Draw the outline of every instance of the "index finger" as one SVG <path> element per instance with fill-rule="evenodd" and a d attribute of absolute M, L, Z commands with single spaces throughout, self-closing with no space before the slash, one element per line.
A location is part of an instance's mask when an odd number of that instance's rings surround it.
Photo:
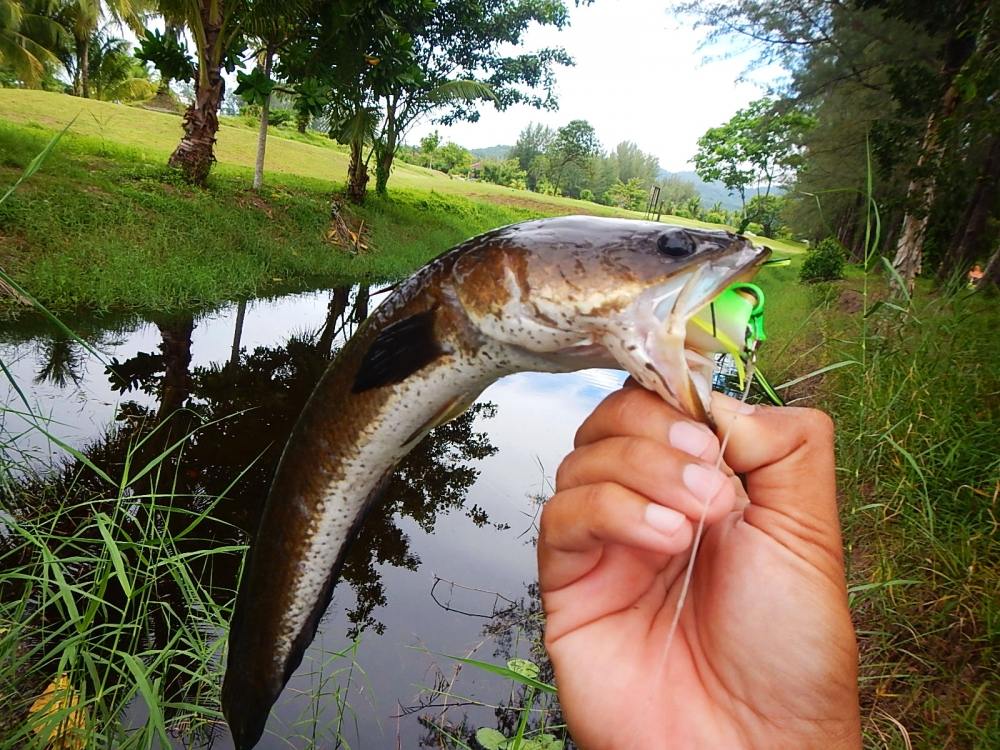
<path fill-rule="evenodd" d="M 665 402 L 660 396 L 639 386 L 630 386 L 627 382 L 624 388 L 610 394 L 583 423 L 576 433 L 574 447 L 579 448 L 610 437 L 628 436 L 648 438 L 662 444 L 672 445 L 711 463 L 718 457 L 719 441 L 708 427 L 692 420 Z"/>

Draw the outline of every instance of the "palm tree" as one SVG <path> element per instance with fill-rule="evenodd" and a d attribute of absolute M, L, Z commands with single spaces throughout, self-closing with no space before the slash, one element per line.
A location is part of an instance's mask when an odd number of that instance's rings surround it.
<path fill-rule="evenodd" d="M 137 33 L 141 33 L 143 17 L 151 8 L 151 0 L 70 0 L 59 9 L 57 16 L 72 35 L 74 63 L 73 78 L 74 93 L 85 98 L 90 98 L 90 47 L 92 38 L 97 34 L 106 12 L 116 23 L 127 25 Z"/>
<path fill-rule="evenodd" d="M 45 71 L 46 65 L 57 65 L 59 61 L 54 50 L 58 49 L 61 40 L 65 35 L 65 31 L 61 25 L 22 0 L 0 0 L 0 63 L 9 65 L 26 86 L 38 85 Z"/>
<path fill-rule="evenodd" d="M 295 15 L 289 9 L 290 5 L 279 0 L 159 0 L 159 8 L 167 17 L 182 21 L 191 33 L 196 48 L 198 68 L 193 99 L 183 118 L 184 136 L 168 161 L 170 165 L 181 170 L 187 180 L 195 184 L 204 184 L 214 161 L 214 145 L 219 125 L 218 113 L 224 94 L 224 80 L 221 74 L 222 65 L 229 54 L 243 52 L 243 43 L 237 44 L 245 35 L 255 36 L 259 30 L 269 28 L 267 19 Z M 296 10 L 309 0 L 299 0 L 291 4 Z"/>

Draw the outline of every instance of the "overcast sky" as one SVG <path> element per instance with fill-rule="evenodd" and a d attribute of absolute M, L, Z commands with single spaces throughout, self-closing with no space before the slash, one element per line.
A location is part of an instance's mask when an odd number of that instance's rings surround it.
<path fill-rule="evenodd" d="M 532 28 L 525 38 L 525 50 L 562 45 L 576 61 L 576 66 L 557 68 L 558 111 L 550 112 L 515 106 L 500 114 L 487 104 L 478 123 L 462 123 L 445 129 L 426 120 L 413 126 L 406 140 L 412 144 L 436 128 L 445 140 L 452 140 L 470 149 L 515 142 L 520 131 L 532 120 L 558 128 L 573 119 L 586 119 L 593 125 L 606 151 L 626 139 L 658 157 L 662 167 L 671 171 L 690 170 L 697 139 L 710 127 L 726 122 L 740 108 L 764 94 L 762 86 L 737 81 L 749 58 L 703 62 L 706 53 L 697 49 L 702 32 L 693 32 L 687 20 L 673 18 L 667 14 L 666 0 L 597 0 L 589 7 L 572 8 L 570 27 L 560 30 Z M 754 78 L 766 86 L 763 74 L 755 74 Z"/>

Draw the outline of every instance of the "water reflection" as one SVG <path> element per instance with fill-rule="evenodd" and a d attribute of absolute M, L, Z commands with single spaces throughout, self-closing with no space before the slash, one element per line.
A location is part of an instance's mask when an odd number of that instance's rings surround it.
<path fill-rule="evenodd" d="M 21 479 L 3 495 L 5 508 L 16 523 L 45 516 L 53 519 L 52 536 L 87 545 L 101 544 L 95 517 L 117 512 L 107 485 L 92 465 L 116 478 L 155 462 L 156 468 L 130 485 L 132 526 L 176 542 L 175 554 L 195 556 L 209 548 L 226 551 L 203 556 L 195 571 L 217 605 L 229 606 L 241 558 L 239 547 L 254 532 L 280 450 L 310 390 L 346 336 L 365 318 L 373 302 L 367 288 L 334 290 L 329 299 L 324 320 L 314 333 L 300 333 L 279 345 L 257 346 L 250 352 L 240 343 L 249 331 L 245 304 L 237 308 L 233 342 L 226 361 L 196 363 L 192 348 L 200 322 L 190 315 L 154 319 L 156 338 L 141 334 L 138 347 L 124 357 L 120 347 L 100 376 L 104 388 L 121 396 L 114 409 L 112 426 L 91 437 L 77 459 L 63 463 L 57 472 Z M 421 557 L 411 546 L 414 527 L 429 536 L 441 518 L 453 511 L 465 510 L 472 526 L 497 531 L 509 525 L 493 521 L 483 505 L 465 503 L 480 470 L 473 464 L 497 453 L 483 427 L 497 415 L 496 405 L 480 401 L 464 416 L 432 432 L 398 469 L 380 507 L 374 509 L 346 563 L 342 577 L 354 595 L 337 598 L 351 600 L 344 637 L 386 631 L 378 611 L 389 603 L 383 578 L 388 567 L 415 572 Z M 178 627 L 200 622 L 198 613 L 188 612 L 181 581 L 157 576 L 148 611 L 133 611 L 126 593 L 112 576 L 103 595 L 109 606 L 99 617 L 115 614 L 120 622 L 141 622 L 144 627 L 113 648 L 167 649 Z M 56 338 L 39 346 L 37 385 L 71 392 L 82 384 L 100 390 L 94 361 L 73 340 Z M 180 656 L 163 676 L 173 705 L 213 699 L 190 675 L 197 667 Z M 7 570 L 26 565 L 39 550 L 5 534 L 0 537 L 0 568 Z M 145 564 L 141 548 L 154 539 L 136 539 L 136 548 L 125 551 L 125 567 Z M 0 599 L 8 603 L 18 600 L 24 590 L 4 578 Z M 34 613 L 39 622 L 60 620 L 60 611 Z M 206 513 L 191 534 L 192 517 Z"/>

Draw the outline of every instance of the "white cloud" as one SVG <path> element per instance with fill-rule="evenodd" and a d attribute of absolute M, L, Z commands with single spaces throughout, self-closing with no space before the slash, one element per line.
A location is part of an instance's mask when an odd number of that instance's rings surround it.
<path fill-rule="evenodd" d="M 573 119 L 587 119 L 595 128 L 605 149 L 613 148 L 619 141 L 630 140 L 659 158 L 662 167 L 674 171 L 693 169 L 688 160 L 694 155 L 697 139 L 710 127 L 726 122 L 736 110 L 764 94 L 761 86 L 737 80 L 749 60 L 743 56 L 703 63 L 705 53 L 697 48 L 703 34 L 692 30 L 688 21 L 668 15 L 665 0 L 598 0 L 592 5 L 571 10 L 571 25 L 562 31 L 534 28 L 525 36 L 525 50 L 562 45 L 576 61 L 576 66 L 557 70 L 557 91 L 561 109 L 554 113 L 516 106 L 500 114 L 488 106 L 478 123 L 462 123 L 445 129 L 426 120 L 414 126 L 406 141 L 413 144 L 436 127 L 446 140 L 453 140 L 468 148 L 514 143 L 520 131 L 532 120 L 558 128 Z"/>

